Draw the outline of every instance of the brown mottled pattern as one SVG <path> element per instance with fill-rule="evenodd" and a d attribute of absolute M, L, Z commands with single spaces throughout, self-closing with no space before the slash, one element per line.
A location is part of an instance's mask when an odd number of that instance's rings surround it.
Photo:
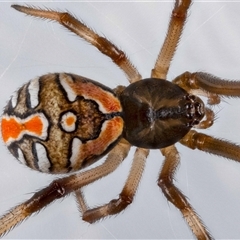
<path fill-rule="evenodd" d="M 15 143 L 9 146 L 10 151 L 16 156 L 16 152 L 19 146 L 21 148 L 26 159 L 27 165 L 33 169 L 38 170 L 37 157 L 32 154 L 32 146 L 34 142 L 40 142 L 47 148 L 47 155 L 51 163 L 51 167 L 50 171 L 53 173 L 63 173 L 68 172 L 69 158 L 71 155 L 71 145 L 73 137 L 77 137 L 86 145 L 89 140 L 97 139 L 102 130 L 102 126 L 105 120 L 105 115 L 100 111 L 97 103 L 93 100 L 85 99 L 80 95 L 81 85 L 87 84 L 81 81 L 81 77 L 73 83 L 78 86 L 78 96 L 74 102 L 69 101 L 66 94 L 59 83 L 58 78 L 59 74 L 48 74 L 39 78 L 40 85 L 39 100 L 39 105 L 33 109 L 27 108 L 28 95 L 27 88 L 28 84 L 25 84 L 19 91 L 18 102 L 12 113 L 8 112 L 8 108 L 10 110 L 11 100 L 6 108 L 6 112 L 10 114 L 15 114 L 20 117 L 24 115 L 25 117 L 33 114 L 37 112 L 43 112 L 48 120 L 49 121 L 48 134 L 46 141 L 33 137 L 23 137 L 23 140 Z M 59 123 L 61 114 L 70 111 L 75 113 L 77 117 L 76 130 L 70 133 L 63 130 Z M 119 138 L 121 131 L 113 133 L 107 145 L 102 148 L 102 152 L 105 152 L 107 147 Z M 86 156 L 86 160 L 91 156 L 91 163 L 94 158 L 98 159 L 101 154 L 99 147 L 96 154 L 94 151 L 89 152 L 90 156 L 86 153 L 80 155 Z M 113 99 L 118 102 L 117 98 Z M 115 97 L 113 93 L 111 97 Z"/>

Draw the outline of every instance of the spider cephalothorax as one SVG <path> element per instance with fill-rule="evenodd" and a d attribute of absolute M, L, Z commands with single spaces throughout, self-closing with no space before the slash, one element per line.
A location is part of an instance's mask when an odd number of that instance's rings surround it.
<path fill-rule="evenodd" d="M 120 97 L 123 108 L 123 118 L 125 121 L 123 136 L 126 139 L 133 145 L 138 147 L 154 149 L 167 147 L 177 142 L 195 125 L 197 125 L 204 116 L 204 105 L 201 99 L 193 95 L 189 95 L 186 91 L 175 84 L 167 81 L 161 81 L 155 78 L 150 79 L 146 79 L 133 83 L 123 91 Z"/>
<path fill-rule="evenodd" d="M 4 235 L 15 226 L 34 213 L 39 211 L 55 200 L 74 192 L 83 220 L 92 223 L 105 217 L 119 213 L 132 203 L 140 181 L 148 154 L 150 149 L 159 149 L 165 158 L 163 165 L 158 178 L 158 184 L 165 196 L 182 214 L 196 238 L 201 239 L 212 239 L 211 235 L 186 198 L 174 184 L 174 176 L 180 161 L 180 156 L 174 144 L 178 142 L 192 149 L 197 149 L 231 159 L 240 162 L 240 146 L 226 141 L 220 140 L 205 134 L 199 133 L 191 128 L 209 128 L 214 122 L 214 113 L 197 95 L 207 97 L 209 105 L 219 104 L 222 96 L 240 97 L 240 82 L 224 80 L 203 72 L 186 72 L 178 76 L 171 82 L 166 81 L 166 77 L 187 17 L 187 13 L 191 0 L 176 0 L 170 21 L 168 32 L 149 79 L 143 79 L 126 55 L 107 39 L 99 35 L 68 13 L 53 11 L 15 5 L 11 6 L 21 12 L 34 16 L 57 21 L 64 26 L 97 48 L 123 70 L 131 84 L 126 87 L 118 86 L 113 90 L 99 83 L 81 76 L 68 73 L 54 73 L 35 78 L 24 85 L 14 94 L 5 108 L 1 120 L 1 131 L 3 140 L 10 151 L 20 162 L 37 171 L 49 173 L 72 173 L 67 176 L 55 180 L 48 186 L 37 192 L 27 201 L 15 207 L 0 218 L 0 236 Z M 128 177 L 118 199 L 112 200 L 107 204 L 94 208 L 89 208 L 84 199 L 82 188 L 107 175 L 115 170 L 127 156 L 132 145 L 137 147 Z M 105 162 L 88 170 L 76 172 L 94 163 L 106 154 Z"/>

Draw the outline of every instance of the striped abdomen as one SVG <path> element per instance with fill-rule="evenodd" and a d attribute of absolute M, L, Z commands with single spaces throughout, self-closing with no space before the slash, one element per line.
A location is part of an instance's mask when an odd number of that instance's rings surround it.
<path fill-rule="evenodd" d="M 33 169 L 44 172 L 61 173 L 78 170 L 93 163 L 108 152 L 116 143 L 120 137 L 123 129 L 122 110 L 121 104 L 111 89 L 91 80 L 72 74 L 61 73 L 59 74 L 49 74 L 32 80 L 19 89 L 12 97 L 5 109 L 2 117 L 1 124 L 2 138 L 12 154 L 20 161 Z"/>

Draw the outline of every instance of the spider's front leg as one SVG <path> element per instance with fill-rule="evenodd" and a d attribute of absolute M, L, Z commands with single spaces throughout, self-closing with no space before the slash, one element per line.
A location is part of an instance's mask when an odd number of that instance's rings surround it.
<path fill-rule="evenodd" d="M 220 156 L 239 162 L 240 162 L 240 146 L 236 144 L 234 144 L 224 140 L 218 139 L 202 133 L 198 133 L 197 131 L 193 130 L 192 130 L 180 140 L 180 143 L 192 149 L 196 149 L 196 148 L 202 151 L 206 152 Z"/>
<path fill-rule="evenodd" d="M 204 72 L 196 72 L 194 73 L 186 72 L 178 76 L 172 81 L 187 91 L 194 94 L 198 94 L 207 97 L 209 104 L 219 104 L 221 96 L 234 97 L 240 97 L 240 81 L 235 81 L 223 79 Z M 200 150 L 231 159 L 240 162 L 240 148 L 238 145 L 230 143 L 227 141 L 220 140 L 204 134 L 192 130 L 185 136 L 180 141 L 182 144 L 192 149 L 196 148 Z M 212 119 L 215 117 L 211 113 L 207 113 L 207 117 L 210 116 L 209 118 Z"/>
<path fill-rule="evenodd" d="M 220 96 L 236 97 L 240 97 L 240 81 L 234 81 L 220 78 L 212 75 L 208 73 L 200 72 L 191 73 L 189 72 L 185 72 L 174 79 L 173 82 L 175 83 L 187 91 L 191 93 L 200 95 L 208 97 L 209 104 L 218 104 L 220 101 Z"/>
<path fill-rule="evenodd" d="M 162 190 L 165 196 L 173 205 L 180 210 L 184 218 L 197 239 L 202 240 L 212 239 L 212 237 L 207 229 L 204 225 L 200 218 L 189 203 L 186 198 L 177 187 L 173 183 L 175 173 L 180 161 L 179 153 L 174 145 L 161 149 L 162 154 L 166 157 L 158 180 L 158 185 Z"/>
<path fill-rule="evenodd" d="M 183 30 L 187 17 L 187 12 L 191 4 L 191 0 L 176 0 L 169 24 L 167 34 L 162 47 L 158 56 L 154 67 L 152 70 L 151 77 L 156 78 L 165 79 L 169 69 L 171 61 L 173 57 L 175 52 Z"/>
<path fill-rule="evenodd" d="M 202 72 L 196 72 L 194 73 L 186 72 L 174 78 L 173 82 L 190 93 L 196 95 L 200 95 L 208 98 L 208 104 L 212 105 L 219 104 L 221 100 L 221 96 L 234 97 L 240 97 L 240 81 L 236 81 L 224 79 L 219 78 L 208 73 Z M 202 121 L 194 127 L 203 129 L 209 127 L 213 124 L 215 116 L 212 110 L 206 107 L 205 108 L 205 120 Z"/>

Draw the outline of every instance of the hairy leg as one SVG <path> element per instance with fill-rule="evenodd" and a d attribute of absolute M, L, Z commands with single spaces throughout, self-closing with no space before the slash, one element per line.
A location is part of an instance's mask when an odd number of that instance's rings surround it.
<path fill-rule="evenodd" d="M 184 218 L 197 239 L 201 240 L 212 239 L 212 237 L 207 229 L 204 225 L 202 221 L 181 191 L 175 186 L 173 182 L 175 173 L 180 162 L 179 154 L 175 146 L 174 145 L 161 149 L 162 154 L 165 156 L 165 160 L 159 176 L 158 183 L 168 201 L 170 201 L 174 206 L 180 210 Z"/>
<path fill-rule="evenodd" d="M 240 97 L 240 81 L 234 81 L 220 78 L 207 73 L 201 72 L 196 72 L 192 73 L 188 72 L 186 72 L 178 76 L 172 81 L 187 91 L 191 93 L 200 95 L 205 96 L 209 98 L 209 104 L 218 104 L 220 101 L 220 96 L 236 97 Z"/>
<path fill-rule="evenodd" d="M 100 36 L 80 21 L 75 18 L 67 12 L 62 12 L 40 9 L 31 7 L 27 7 L 18 5 L 12 5 L 13 8 L 28 15 L 36 17 L 43 18 L 56 21 L 68 29 L 94 46 L 102 53 L 111 58 L 114 63 L 127 75 L 129 82 L 134 82 L 139 80 L 142 78 L 138 71 L 127 57 L 125 53 L 112 43 L 104 37 Z"/>
<path fill-rule="evenodd" d="M 190 6 L 191 2 L 191 0 L 176 0 L 169 24 L 168 31 L 162 47 L 158 56 L 154 67 L 152 70 L 151 77 L 157 78 L 166 79 L 167 74 L 173 57 L 177 47 L 177 45 L 180 39 L 187 17 L 187 12 Z"/>
<path fill-rule="evenodd" d="M 192 130 L 180 140 L 180 143 L 192 149 L 196 149 L 196 148 L 202 151 L 206 152 L 220 156 L 240 162 L 240 146 L 236 144 L 228 142 L 228 141 L 215 138 L 208 135 L 202 133 L 198 133 L 197 131 Z"/>
<path fill-rule="evenodd" d="M 140 148 L 137 148 L 134 157 L 132 166 L 129 175 L 123 188 L 120 194 L 118 199 L 111 200 L 110 202 L 106 204 L 92 209 L 88 209 L 88 207 L 81 191 L 76 192 L 76 196 L 79 207 L 83 215 L 82 214 L 82 219 L 90 223 L 93 223 L 103 218 L 108 216 L 117 214 L 124 210 L 128 205 L 132 203 L 134 197 L 140 182 L 144 169 L 147 156 L 148 156 L 149 150 Z"/>
<path fill-rule="evenodd" d="M 54 180 L 50 185 L 43 189 L 37 192 L 28 200 L 12 209 L 7 213 L 0 218 L 0 237 L 4 235 L 18 224 L 19 224 L 24 220 L 29 217 L 34 213 L 41 211 L 45 207 L 54 201 L 58 199 L 62 198 L 75 191 L 107 175 L 115 170 L 127 156 L 130 148 L 130 144 L 126 140 L 122 139 L 108 155 L 107 158 L 103 164 L 87 171 L 74 174 L 67 177 L 62 178 Z"/>

